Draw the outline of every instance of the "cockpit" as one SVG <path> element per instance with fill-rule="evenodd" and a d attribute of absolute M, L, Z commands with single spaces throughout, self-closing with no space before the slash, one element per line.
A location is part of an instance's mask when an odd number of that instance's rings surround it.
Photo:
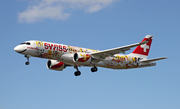
<path fill-rule="evenodd" d="M 20 43 L 20 45 L 26 44 L 27 45 L 31 45 L 31 43 L 29 42 L 22 42 L 24 43 Z"/>

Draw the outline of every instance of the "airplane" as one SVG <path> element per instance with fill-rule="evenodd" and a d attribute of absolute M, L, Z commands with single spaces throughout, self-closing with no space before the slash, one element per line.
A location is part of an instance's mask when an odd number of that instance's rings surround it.
<path fill-rule="evenodd" d="M 156 58 L 152 59 L 148 59 L 147 60 L 150 49 L 153 38 L 153 36 L 151 35 L 146 35 L 144 39 L 141 42 L 125 46 L 115 48 L 101 51 L 97 50 L 78 47 L 67 45 L 48 42 L 42 41 L 33 40 L 27 41 L 24 42 L 19 45 L 18 45 L 13 49 L 18 53 L 19 53 L 23 55 L 27 58 L 27 62 L 24 64 L 28 65 L 30 64 L 29 59 L 31 57 L 37 57 L 42 58 L 49 59 L 46 64 L 47 68 L 51 70 L 62 71 L 67 67 L 70 66 L 74 67 L 77 71 L 75 71 L 74 75 L 76 76 L 80 76 L 81 72 L 79 71 L 78 67 L 84 66 L 88 67 L 92 67 L 91 70 L 93 72 L 97 72 L 98 68 L 96 67 L 100 67 L 114 69 L 125 69 L 140 68 L 154 66 L 156 65 L 156 61 L 164 59 L 167 59 L 167 57 Z M 131 54 L 123 55 L 127 51 L 134 47 L 136 47 L 134 51 Z M 121 54 L 118 53 L 123 53 Z"/>

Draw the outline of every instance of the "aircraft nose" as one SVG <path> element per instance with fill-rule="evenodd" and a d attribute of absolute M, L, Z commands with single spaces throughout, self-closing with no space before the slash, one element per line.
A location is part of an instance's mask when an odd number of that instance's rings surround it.
<path fill-rule="evenodd" d="M 17 52 L 21 52 L 22 51 L 22 47 L 20 47 L 19 45 L 15 47 L 14 50 L 15 51 Z"/>

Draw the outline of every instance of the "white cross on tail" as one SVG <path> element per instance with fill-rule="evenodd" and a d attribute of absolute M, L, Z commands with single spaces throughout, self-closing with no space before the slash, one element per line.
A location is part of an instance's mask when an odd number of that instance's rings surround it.
<path fill-rule="evenodd" d="M 141 48 L 145 49 L 144 50 L 145 53 L 147 50 L 148 48 L 149 50 L 149 46 L 145 44 L 140 46 L 142 47 Z"/>

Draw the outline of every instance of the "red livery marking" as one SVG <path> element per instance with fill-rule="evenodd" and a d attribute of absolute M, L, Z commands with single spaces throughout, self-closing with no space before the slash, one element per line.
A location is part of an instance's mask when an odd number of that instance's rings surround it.
<path fill-rule="evenodd" d="M 58 45 L 54 45 L 53 51 L 54 50 L 58 50 Z"/>
<path fill-rule="evenodd" d="M 132 53 L 144 55 L 148 56 L 151 45 L 152 41 L 152 39 L 150 39 L 144 38 L 142 41 L 142 42 L 146 40 L 149 40 L 147 44 L 141 45 L 138 46 Z"/>
<path fill-rule="evenodd" d="M 59 45 L 59 51 L 62 51 L 62 47 L 63 46 Z"/>
<path fill-rule="evenodd" d="M 66 52 L 67 52 L 67 49 L 66 48 L 68 47 L 64 46 L 63 47 L 63 51 Z"/>
<path fill-rule="evenodd" d="M 78 59 L 78 62 L 84 62 L 88 61 L 91 57 L 91 55 L 87 54 L 82 54 L 84 55 L 80 54 L 82 57 Z"/>
<path fill-rule="evenodd" d="M 58 51 L 62 51 L 67 52 L 67 47 L 66 46 L 58 45 L 54 44 L 44 43 L 44 47 L 45 49 L 49 49 L 53 50 L 51 49 Z"/>
<path fill-rule="evenodd" d="M 50 49 L 52 49 L 53 45 L 54 44 L 50 44 Z"/>
<path fill-rule="evenodd" d="M 45 49 L 48 49 L 50 45 L 48 43 L 44 43 Z"/>
<path fill-rule="evenodd" d="M 61 67 L 65 64 L 63 62 L 59 62 L 59 63 L 51 67 L 52 69 L 56 69 Z"/>
<path fill-rule="evenodd" d="M 28 47 L 26 48 L 31 49 L 36 49 L 38 48 Z"/>

